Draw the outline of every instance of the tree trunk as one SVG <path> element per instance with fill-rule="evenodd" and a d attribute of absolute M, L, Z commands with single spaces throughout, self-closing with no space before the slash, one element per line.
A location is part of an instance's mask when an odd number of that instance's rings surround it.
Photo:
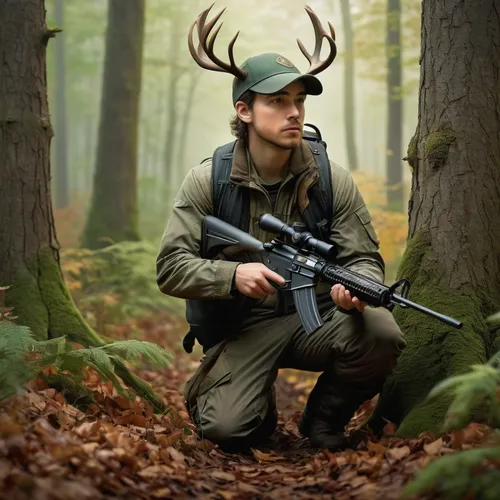
<path fill-rule="evenodd" d="M 66 208 L 69 204 L 68 171 L 67 138 L 66 99 L 66 84 L 65 53 L 65 36 L 58 36 L 55 42 L 56 46 L 56 71 L 55 120 L 55 180 L 56 192 L 55 200 L 56 208 Z M 64 13 L 63 0 L 55 0 L 55 16 L 57 25 L 61 28 L 64 24 Z"/>
<path fill-rule="evenodd" d="M 193 106 L 197 86 L 201 77 L 201 72 L 197 71 L 198 72 L 190 74 L 190 82 L 186 98 L 186 103 L 182 121 L 178 158 L 178 167 L 183 173 L 186 169 L 185 160 L 185 156 L 189 135 L 189 126 L 191 118 L 191 113 Z"/>
<path fill-rule="evenodd" d="M 439 431 L 449 402 L 445 397 L 430 403 L 424 399 L 432 387 L 443 378 L 468 371 L 472 364 L 482 363 L 500 347 L 499 339 L 487 327 L 485 316 L 500 309 L 500 101 L 499 97 L 500 19 L 496 0 L 472 0 L 468 2 L 450 2 L 446 0 L 423 0 L 423 11 L 419 119 L 416 133 L 409 146 L 408 159 L 413 169 L 412 187 L 409 207 L 409 235 L 408 246 L 398 273 L 412 281 L 411 298 L 465 322 L 462 330 L 455 330 L 421 314 L 407 309 L 397 311 L 396 317 L 407 337 L 408 344 L 393 375 L 385 386 L 373 421 L 375 427 L 379 426 L 381 416 L 400 424 L 400 435 L 415 435 L 425 430 Z"/>
<path fill-rule="evenodd" d="M 107 32 L 99 135 L 92 201 L 83 237 L 83 247 L 97 249 L 123 240 L 139 240 L 137 214 L 137 158 L 139 107 L 142 69 L 142 58 L 144 35 L 144 0 L 125 2 L 121 0 L 109 0 Z"/>
<path fill-rule="evenodd" d="M 179 62 L 179 56 L 181 37 L 179 32 L 180 28 L 179 20 L 174 18 L 171 24 L 169 61 L 170 67 L 170 74 L 168 90 L 168 102 L 167 129 L 165 141 L 164 159 L 165 177 L 171 190 L 175 190 L 175 185 L 178 175 L 178 166 L 173 164 L 177 126 L 177 101 L 178 97 L 177 88 L 177 84 L 180 77 Z"/>
<path fill-rule="evenodd" d="M 343 28 L 345 37 L 344 66 L 344 118 L 346 141 L 347 155 L 349 170 L 355 171 L 359 168 L 357 156 L 355 126 L 355 92 L 354 77 L 355 73 L 354 68 L 354 41 L 349 0 L 341 0 L 341 5 Z"/>
<path fill-rule="evenodd" d="M 401 34 L 401 9 L 400 0 L 388 0 L 387 7 L 387 65 L 388 69 L 387 76 L 388 110 L 387 137 L 387 200 L 389 209 L 395 211 L 402 212 L 404 204 L 402 178 L 402 127 L 403 123 L 402 110 L 402 95 Z"/>
<path fill-rule="evenodd" d="M 0 286 L 11 286 L 6 295 L 6 305 L 14 307 L 20 323 L 29 327 L 38 341 L 65 335 L 69 341 L 88 346 L 102 345 L 103 341 L 85 322 L 73 302 L 65 284 L 59 264 L 59 247 L 55 231 L 50 189 L 50 142 L 53 135 L 47 101 L 46 66 L 46 44 L 54 34 L 46 28 L 44 0 L 1 0 L 0 5 L 0 100 L 0 201 Z M 161 401 L 156 398 L 148 385 L 130 373 L 121 361 L 115 363 L 117 373 L 127 385 L 142 395 L 157 409 L 163 409 Z"/>

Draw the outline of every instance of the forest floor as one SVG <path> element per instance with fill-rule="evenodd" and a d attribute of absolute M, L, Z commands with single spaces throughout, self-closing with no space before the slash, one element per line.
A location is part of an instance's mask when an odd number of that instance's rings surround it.
<path fill-rule="evenodd" d="M 315 381 L 315 375 L 287 370 L 281 371 L 276 384 L 279 415 L 279 423 L 271 446 L 256 448 L 246 455 L 224 453 L 210 442 L 199 440 L 185 410 L 182 394 L 183 386 L 198 365 L 200 353 L 188 355 L 182 350 L 179 339 L 183 323 L 173 317 L 140 319 L 135 326 L 143 331 L 143 340 L 156 342 L 175 354 L 172 366 L 159 370 L 138 368 L 133 371 L 150 383 L 171 409 L 167 415 L 157 415 L 142 401 L 131 402 L 119 397 L 114 387 L 101 381 L 93 370 L 89 369 L 86 385 L 93 390 L 96 402 L 84 413 L 67 403 L 62 394 L 46 386 L 40 378 L 30 382 L 25 393 L 0 406 L 0 500 L 95 500 L 103 498 L 141 499 L 178 498 L 243 499 L 333 498 L 338 499 L 400 499 L 406 482 L 437 457 L 475 446 L 485 438 L 487 427 L 473 423 L 461 431 L 447 434 L 439 438 L 429 433 L 407 440 L 390 436 L 396 427 L 389 423 L 380 441 L 358 431 L 356 449 L 335 453 L 310 448 L 296 427 L 300 412 Z M 374 407 L 372 400 L 364 404 L 354 416 L 347 429 L 352 432 Z"/>

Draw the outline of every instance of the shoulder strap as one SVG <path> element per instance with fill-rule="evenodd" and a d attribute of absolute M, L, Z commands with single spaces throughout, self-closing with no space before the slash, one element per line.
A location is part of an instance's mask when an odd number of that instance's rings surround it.
<path fill-rule="evenodd" d="M 250 219 L 249 207 L 248 190 L 234 184 L 230 180 L 230 175 L 232 164 L 233 154 L 236 141 L 234 141 L 216 149 L 214 152 L 212 160 L 212 185 L 213 215 L 220 219 L 245 231 L 248 231 Z"/>
<path fill-rule="evenodd" d="M 315 237 L 324 240 L 328 240 L 333 214 L 333 203 L 332 178 L 330 165 L 325 145 L 321 141 L 307 142 L 310 148 L 315 157 L 319 170 L 319 181 L 311 187 L 310 196 L 310 202 L 302 214 L 308 227 Z"/>

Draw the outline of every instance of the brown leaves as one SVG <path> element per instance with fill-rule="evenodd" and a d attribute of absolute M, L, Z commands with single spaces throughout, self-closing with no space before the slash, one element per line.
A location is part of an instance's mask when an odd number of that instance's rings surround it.
<path fill-rule="evenodd" d="M 346 429 L 354 439 L 353 449 L 336 453 L 312 450 L 297 429 L 301 408 L 315 379 L 284 370 L 277 384 L 280 418 L 272 446 L 253 448 L 249 455 L 225 454 L 211 442 L 198 440 L 184 407 L 182 392 L 183 385 L 197 365 L 190 356 L 177 357 L 175 367 L 138 373 L 171 408 L 167 415 L 155 415 L 148 404 L 137 399 L 129 400 L 119 396 L 111 384 L 103 384 L 95 372 L 89 368 L 86 383 L 97 401 L 84 413 L 67 404 L 63 396 L 39 379 L 29 382 L 27 394 L 13 399 L 0 410 L 0 491 L 7 491 L 14 498 L 37 498 L 23 493 L 27 489 L 40 493 L 41 498 L 96 499 L 103 492 L 109 496 L 140 499 L 205 497 L 209 494 L 222 499 L 258 498 L 334 498 L 338 500 L 356 498 L 369 499 L 382 497 L 386 500 L 400 498 L 401 489 L 417 472 L 442 455 L 477 446 L 488 438 L 490 430 L 485 425 L 473 424 L 464 429 L 441 436 L 428 433 L 406 440 L 394 437 L 395 425 L 388 423 L 383 437 L 379 441 L 362 429 L 362 424 L 374 409 L 376 398 L 361 405 Z M 147 328 L 156 331 L 153 323 L 144 322 Z M 54 371 L 54 367 L 47 367 L 46 376 Z"/>

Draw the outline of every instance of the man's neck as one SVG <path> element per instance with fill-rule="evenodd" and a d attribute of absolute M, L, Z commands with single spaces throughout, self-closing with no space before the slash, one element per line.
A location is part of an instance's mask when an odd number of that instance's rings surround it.
<path fill-rule="evenodd" d="M 263 181 L 270 182 L 278 181 L 282 178 L 291 155 L 292 150 L 282 149 L 258 137 L 250 137 L 248 147 L 255 169 Z"/>

